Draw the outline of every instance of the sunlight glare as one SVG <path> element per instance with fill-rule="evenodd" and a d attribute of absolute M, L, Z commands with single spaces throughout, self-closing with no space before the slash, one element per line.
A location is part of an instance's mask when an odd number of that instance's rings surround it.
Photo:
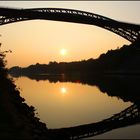
<path fill-rule="evenodd" d="M 67 93 L 67 89 L 64 87 L 63 86 L 60 90 L 63 96 L 64 95 Z"/>
<path fill-rule="evenodd" d="M 60 54 L 63 56 L 67 54 L 66 48 L 65 50 L 64 48 L 60 50 Z"/>

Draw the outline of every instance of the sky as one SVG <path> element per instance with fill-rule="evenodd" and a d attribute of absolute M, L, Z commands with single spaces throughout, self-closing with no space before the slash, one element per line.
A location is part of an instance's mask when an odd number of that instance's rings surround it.
<path fill-rule="evenodd" d="M 30 21 L 18 22 L 14 23 L 0 26 L 0 35 L 1 33 L 0 41 L 2 44 L 2 50 L 12 50 L 12 53 L 7 54 L 6 58 L 8 62 L 6 67 L 19 66 L 25 67 L 32 64 L 41 63 L 48 63 L 51 61 L 58 61 L 56 62 L 64 61 L 68 62 L 73 61 L 77 61 L 92 58 L 98 58 L 100 54 L 105 53 L 109 50 L 114 49 L 121 47 L 125 44 L 130 44 L 130 42 L 123 38 L 111 32 L 101 28 L 93 25 L 89 25 L 73 23 L 61 22 L 57 21 L 41 20 L 28 20 Z M 19 1 L 0 1 L 0 7 L 23 8 L 63 8 L 80 10 L 94 13 L 120 21 L 128 22 L 138 24 L 140 24 L 140 19 L 138 15 L 140 12 L 140 1 Z"/>

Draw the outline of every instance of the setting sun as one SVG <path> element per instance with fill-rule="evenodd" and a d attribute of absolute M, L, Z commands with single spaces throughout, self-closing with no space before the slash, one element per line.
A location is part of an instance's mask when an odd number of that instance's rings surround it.
<path fill-rule="evenodd" d="M 63 48 L 63 49 L 60 50 L 60 54 L 63 56 L 67 54 L 67 50 Z"/>

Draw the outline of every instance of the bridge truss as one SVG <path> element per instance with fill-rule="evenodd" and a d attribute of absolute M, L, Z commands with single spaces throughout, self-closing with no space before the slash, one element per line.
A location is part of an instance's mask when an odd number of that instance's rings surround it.
<path fill-rule="evenodd" d="M 0 25 L 2 25 L 15 22 L 29 20 L 41 19 L 48 20 L 62 21 L 66 22 L 70 22 L 86 24 L 94 25 L 108 30 L 119 35 L 128 40 L 131 42 L 133 42 L 139 39 L 140 37 L 140 25 L 133 24 L 117 21 L 103 16 L 88 12 L 70 9 L 51 8 L 46 8 L 28 9 L 14 9 L 4 8 L 0 8 Z"/>

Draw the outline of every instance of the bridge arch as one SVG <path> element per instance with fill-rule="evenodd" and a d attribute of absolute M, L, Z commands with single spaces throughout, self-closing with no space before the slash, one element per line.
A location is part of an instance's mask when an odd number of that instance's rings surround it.
<path fill-rule="evenodd" d="M 81 125 L 67 128 L 49 129 L 48 130 L 51 136 L 53 136 L 53 138 L 54 140 L 59 138 L 63 140 L 67 139 L 68 140 L 76 140 L 89 137 L 94 136 L 105 133 L 106 132 L 110 131 L 114 129 L 125 127 L 130 125 L 134 125 L 138 123 L 140 123 L 140 106 L 139 102 L 137 102 L 122 111 L 119 113 L 115 114 L 111 117 L 95 123 Z"/>
<path fill-rule="evenodd" d="M 130 41 L 131 42 L 133 42 L 139 39 L 140 35 L 140 25 L 133 24 L 117 21 L 110 18 L 106 17 L 96 14 L 88 12 L 77 10 L 72 9 L 56 8 L 43 8 L 25 9 L 16 9 L 4 8 L 0 8 L 0 25 L 21 21 L 39 19 L 50 20 L 61 21 L 78 23 L 94 25 L 105 29 L 117 34 Z"/>

